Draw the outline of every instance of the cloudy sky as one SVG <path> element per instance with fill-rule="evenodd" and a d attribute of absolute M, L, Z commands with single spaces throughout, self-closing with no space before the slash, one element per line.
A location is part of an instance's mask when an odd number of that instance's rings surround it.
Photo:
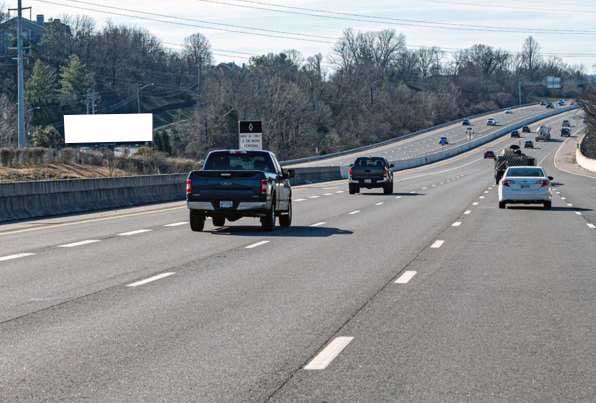
<path fill-rule="evenodd" d="M 347 27 L 361 31 L 393 29 L 406 35 L 408 46 L 437 46 L 449 51 L 481 43 L 514 51 L 519 50 L 525 37 L 531 34 L 538 40 L 546 56 L 557 55 L 570 64 L 583 64 L 587 73 L 596 73 L 596 49 L 592 49 L 596 36 L 596 8 L 593 0 L 560 0 L 553 2 L 542 0 L 504 0 L 496 1 L 472 0 L 213 0 L 24 0 L 24 6 L 33 6 L 33 14 L 45 14 L 46 18 L 55 18 L 65 14 L 73 15 L 82 14 L 94 17 L 99 28 L 108 21 L 145 28 L 158 37 L 168 46 L 175 47 L 188 35 L 199 31 L 210 39 L 217 61 L 242 63 L 251 55 L 297 48 L 305 57 L 321 52 L 325 57 L 330 54 L 335 41 Z M 5 0 L 6 6 L 14 7 L 17 0 Z"/>

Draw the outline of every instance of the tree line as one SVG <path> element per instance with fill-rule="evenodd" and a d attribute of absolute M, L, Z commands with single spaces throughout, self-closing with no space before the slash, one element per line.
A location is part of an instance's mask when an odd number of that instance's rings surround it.
<path fill-rule="evenodd" d="M 392 30 L 369 32 L 345 31 L 326 59 L 320 54 L 304 58 L 296 49 L 252 57 L 244 63 L 216 63 L 209 41 L 200 32 L 187 37 L 179 50 L 172 50 L 146 30 L 128 26 L 109 24 L 99 29 L 89 17 L 75 16 L 47 23 L 42 40 L 31 47 L 26 68 L 27 129 L 29 145 L 61 148 L 63 136 L 63 114 L 153 112 L 157 128 L 152 147 L 171 156 L 201 159 L 209 149 L 237 147 L 237 121 L 243 119 L 263 120 L 265 145 L 283 159 L 327 153 L 384 140 L 453 119 L 517 104 L 519 100 L 518 88 L 521 81 L 523 103 L 549 96 L 575 97 L 581 94 L 586 79 L 580 68 L 568 65 L 556 57 L 545 58 L 533 36 L 527 38 L 518 54 L 480 44 L 448 54 L 438 48 L 409 49 L 405 36 Z M 0 146 L 14 146 L 16 142 L 16 67 L 7 61 L 0 64 Z M 563 87 L 560 91 L 548 90 L 542 83 L 546 76 L 562 77 Z"/>

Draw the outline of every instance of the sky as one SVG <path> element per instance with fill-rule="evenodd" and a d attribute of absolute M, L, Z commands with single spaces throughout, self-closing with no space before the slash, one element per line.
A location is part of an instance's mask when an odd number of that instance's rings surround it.
<path fill-rule="evenodd" d="M 118 24 L 132 25 L 144 28 L 162 40 L 165 46 L 175 48 L 182 44 L 185 37 L 199 31 L 209 39 L 217 62 L 245 62 L 252 55 L 296 49 L 306 58 L 317 53 L 323 54 L 327 63 L 335 42 L 345 29 L 351 28 L 357 31 L 377 31 L 389 28 L 406 35 L 408 47 L 437 46 L 450 52 L 479 43 L 518 52 L 528 35 L 534 35 L 546 56 L 557 55 L 570 65 L 583 65 L 586 73 L 596 73 L 596 49 L 592 49 L 596 36 L 596 13 L 595 0 L 559 0 L 554 2 L 542 0 L 505 0 L 495 1 L 471 0 L 216 0 L 23 0 L 23 5 L 33 7 L 33 15 L 44 14 L 47 18 L 58 18 L 62 15 L 87 15 L 95 19 L 99 28 L 109 21 Z M 6 7 L 16 7 L 16 0 L 4 0 Z M 125 8 L 130 11 L 125 11 L 107 7 Z M 137 11 L 158 15 L 141 15 Z M 147 19 L 133 18 L 133 14 Z M 217 30 L 223 28 L 234 32 Z"/>

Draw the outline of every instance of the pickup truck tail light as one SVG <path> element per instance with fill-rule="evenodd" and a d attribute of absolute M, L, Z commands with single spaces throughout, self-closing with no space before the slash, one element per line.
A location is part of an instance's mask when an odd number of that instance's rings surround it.
<path fill-rule="evenodd" d="M 188 196 L 192 194 L 192 183 L 191 179 L 187 179 L 186 182 L 186 195 Z"/>
<path fill-rule="evenodd" d="M 350 178 L 352 175 L 352 167 L 350 167 L 349 169 L 349 173 L 348 171 Z"/>
<path fill-rule="evenodd" d="M 262 194 L 266 194 L 268 190 L 268 182 L 266 179 L 262 179 L 260 182 L 260 187 L 259 192 Z"/>
<path fill-rule="evenodd" d="M 508 187 L 512 184 L 512 181 L 508 180 L 505 180 L 502 182 L 503 186 Z"/>

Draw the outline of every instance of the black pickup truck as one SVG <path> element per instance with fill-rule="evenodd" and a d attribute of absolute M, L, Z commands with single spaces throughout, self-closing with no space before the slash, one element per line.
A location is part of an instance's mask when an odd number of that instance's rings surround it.
<path fill-rule="evenodd" d="M 209 152 L 202 170 L 190 172 L 186 182 L 186 193 L 187 205 L 190 211 L 190 224 L 192 231 L 203 231 L 206 217 L 212 217 L 214 226 L 224 226 L 226 220 L 235 221 L 243 217 L 259 217 L 263 230 L 274 230 L 277 216 L 282 227 L 290 227 L 292 220 L 292 194 L 289 180 L 295 173 L 291 170 L 283 170 L 273 153 L 266 151 L 223 150 Z"/>
<path fill-rule="evenodd" d="M 393 175 L 392 171 L 393 165 L 388 162 L 385 158 L 379 157 L 359 157 L 349 169 L 349 194 L 359 193 L 361 188 L 383 188 L 385 194 L 393 194 Z"/>

